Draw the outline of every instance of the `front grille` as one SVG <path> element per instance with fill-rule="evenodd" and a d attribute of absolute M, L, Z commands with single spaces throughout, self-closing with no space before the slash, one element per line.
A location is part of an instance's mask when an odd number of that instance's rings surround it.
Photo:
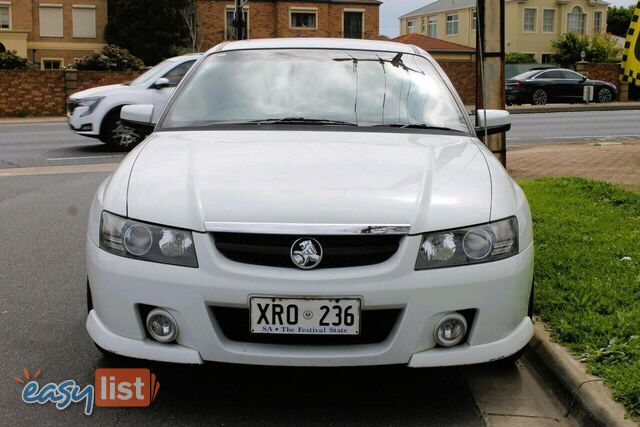
<path fill-rule="evenodd" d="M 398 235 L 325 235 L 319 236 L 277 235 L 215 232 L 213 236 L 216 247 L 226 258 L 237 262 L 256 265 L 289 268 L 297 268 L 291 260 L 290 251 L 295 241 L 301 237 L 310 237 L 315 239 L 321 244 L 323 251 L 323 258 L 317 268 L 334 268 L 363 266 L 381 263 L 389 259 L 397 252 L 402 236 Z"/>
<path fill-rule="evenodd" d="M 225 336 L 232 341 L 269 344 L 294 345 L 317 345 L 321 346 L 340 345 L 353 345 L 381 343 L 386 340 L 396 323 L 402 310 L 398 309 L 364 310 L 361 313 L 360 335 L 340 335 L 336 336 L 318 335 L 257 334 L 250 333 L 250 313 L 248 308 L 238 308 L 211 306 L 212 313 Z"/>

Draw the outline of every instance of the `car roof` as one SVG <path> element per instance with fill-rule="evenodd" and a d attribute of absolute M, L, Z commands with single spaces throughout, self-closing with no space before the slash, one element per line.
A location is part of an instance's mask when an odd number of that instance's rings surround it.
<path fill-rule="evenodd" d="M 219 51 L 244 50 L 255 49 L 276 49 L 299 48 L 322 49 L 341 49 L 360 50 L 385 51 L 414 54 L 423 54 L 417 48 L 406 44 L 388 41 L 350 39 L 330 38 L 272 38 L 270 39 L 256 39 L 226 42 L 209 50 L 208 53 Z"/>

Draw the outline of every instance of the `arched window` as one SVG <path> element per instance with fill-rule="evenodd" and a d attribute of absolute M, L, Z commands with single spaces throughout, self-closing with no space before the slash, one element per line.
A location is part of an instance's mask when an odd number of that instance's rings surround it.
<path fill-rule="evenodd" d="M 585 30 L 585 24 L 586 14 L 584 14 L 582 8 L 576 5 L 568 15 L 567 28 L 568 32 L 582 34 L 584 34 Z"/>
<path fill-rule="evenodd" d="M 1 42 L 0 44 L 0 53 L 4 53 L 6 52 L 6 48 Z"/>

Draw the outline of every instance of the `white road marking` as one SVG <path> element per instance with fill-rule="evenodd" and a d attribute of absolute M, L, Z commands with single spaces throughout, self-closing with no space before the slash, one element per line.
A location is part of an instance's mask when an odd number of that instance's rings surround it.
<path fill-rule="evenodd" d="M 68 160 L 87 159 L 101 159 L 103 158 L 108 159 L 106 158 L 112 159 L 121 158 L 125 156 L 123 155 L 105 155 L 103 156 L 80 156 L 74 157 L 52 158 L 48 158 L 47 161 L 61 161 Z"/>
<path fill-rule="evenodd" d="M 102 163 L 100 164 L 85 164 L 56 166 L 34 167 L 11 168 L 0 169 L 0 177 L 24 176 L 41 175 L 73 174 L 78 173 L 107 172 L 113 172 L 117 167 L 119 163 Z"/>

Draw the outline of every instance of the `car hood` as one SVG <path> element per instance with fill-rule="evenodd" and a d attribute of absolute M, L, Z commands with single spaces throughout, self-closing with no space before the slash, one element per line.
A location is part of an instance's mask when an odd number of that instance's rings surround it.
<path fill-rule="evenodd" d="M 412 233 L 489 222 L 491 202 L 491 180 L 486 160 L 470 136 L 376 132 L 290 131 L 174 131 L 153 133 L 139 152 L 130 172 L 127 199 L 127 213 L 129 217 L 150 222 L 202 231 L 206 222 L 298 223 L 321 224 L 410 225 Z"/>
<path fill-rule="evenodd" d="M 73 99 L 81 99 L 100 96 L 104 96 L 111 95 L 115 93 L 119 92 L 123 89 L 131 88 L 129 85 L 123 84 L 115 84 L 113 85 L 109 85 L 96 87 L 88 89 L 73 94 L 68 98 Z"/>

